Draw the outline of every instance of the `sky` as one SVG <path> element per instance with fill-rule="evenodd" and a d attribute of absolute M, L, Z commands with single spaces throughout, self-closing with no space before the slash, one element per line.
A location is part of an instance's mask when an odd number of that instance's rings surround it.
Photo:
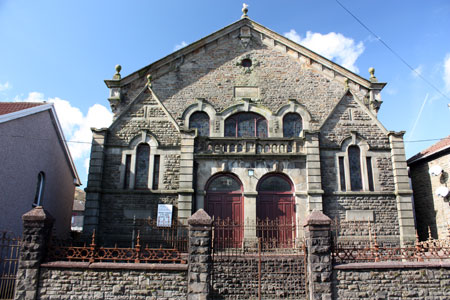
<path fill-rule="evenodd" d="M 194 1 L 133 1 L 105 0 L 49 1 L 0 0 L 0 101 L 46 101 L 53 102 L 83 185 L 86 186 L 92 127 L 104 127 L 110 124 L 112 116 L 107 99 L 109 91 L 102 80 L 113 78 L 116 63 L 122 66 L 121 75 L 125 76 L 149 64 L 238 20 L 241 16 L 242 1 L 229 0 L 225 1 L 198 0 Z M 388 130 L 405 131 L 406 157 L 410 157 L 450 134 L 450 0 L 396 0 L 314 0 L 287 1 L 247 0 L 250 18 L 266 27 L 303 45 L 366 78 L 370 77 L 368 69 L 373 66 L 379 82 L 388 82 L 382 93 L 383 102 L 377 117 Z M 363 25 L 342 8 L 337 1 L 349 10 Z M 370 29 L 375 35 L 369 32 L 364 26 Z"/>

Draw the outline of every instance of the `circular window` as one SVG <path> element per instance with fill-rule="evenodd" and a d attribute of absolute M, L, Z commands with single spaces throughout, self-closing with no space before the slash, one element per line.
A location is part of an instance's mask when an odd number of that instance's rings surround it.
<path fill-rule="evenodd" d="M 248 58 L 245 58 L 247 59 L 243 59 L 241 62 L 241 64 L 243 67 L 250 68 L 252 65 L 252 60 Z"/>

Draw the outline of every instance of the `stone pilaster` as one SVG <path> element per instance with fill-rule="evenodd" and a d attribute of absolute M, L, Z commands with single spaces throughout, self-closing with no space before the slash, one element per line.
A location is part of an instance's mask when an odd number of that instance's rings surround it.
<path fill-rule="evenodd" d="M 39 284 L 39 279 L 40 265 L 45 256 L 47 247 L 47 243 L 50 236 L 52 226 L 54 220 L 51 215 L 44 211 L 42 207 L 38 206 L 22 216 L 23 222 L 23 232 L 17 277 L 15 291 L 15 300 L 34 300 L 37 296 L 37 291 Z"/>
<path fill-rule="evenodd" d="M 98 230 L 100 202 L 101 198 L 101 188 L 105 151 L 104 147 L 107 134 L 107 128 L 97 129 L 92 128 L 93 136 L 90 161 L 88 180 L 86 191 L 86 199 L 84 217 L 83 237 L 87 238 L 91 236 L 93 230 Z"/>
<path fill-rule="evenodd" d="M 193 184 L 194 154 L 195 132 L 181 132 L 181 146 L 180 167 L 180 171 L 178 197 L 178 216 L 179 220 L 183 221 L 188 219 L 191 214 L 193 197 L 194 193 Z"/>
<path fill-rule="evenodd" d="M 322 203 L 322 196 L 323 192 L 321 182 L 320 150 L 319 145 L 319 132 L 306 132 L 305 137 L 305 148 L 307 156 L 306 159 L 306 165 L 308 201 L 308 208 L 310 212 L 316 209 L 322 211 L 323 208 Z"/>
<path fill-rule="evenodd" d="M 391 149 L 391 155 L 393 170 L 395 189 L 397 204 L 398 217 L 400 233 L 400 240 L 401 246 L 413 245 L 415 240 L 415 226 L 412 201 L 412 192 L 410 185 L 405 154 L 403 138 L 404 132 L 389 132 L 389 138 Z"/>
<path fill-rule="evenodd" d="M 212 226 L 212 218 L 202 209 L 200 209 L 188 219 L 189 229 L 189 252 L 188 289 L 187 300 L 205 300 L 210 299 L 210 294 L 211 258 Z"/>
<path fill-rule="evenodd" d="M 332 268 L 331 245 L 331 232 L 330 228 L 331 224 L 331 219 L 318 210 L 314 210 L 308 217 L 306 220 L 305 229 L 305 233 L 307 249 L 307 271 L 309 291 L 309 300 L 331 300 L 332 294 L 331 278 Z"/>

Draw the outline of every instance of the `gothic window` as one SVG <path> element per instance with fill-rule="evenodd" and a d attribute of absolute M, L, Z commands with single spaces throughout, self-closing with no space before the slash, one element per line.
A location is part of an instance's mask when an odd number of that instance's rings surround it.
<path fill-rule="evenodd" d="M 204 112 L 195 112 L 190 116 L 189 121 L 189 128 L 191 129 L 196 128 L 198 131 L 198 135 L 201 136 L 209 136 L 210 130 L 210 122 L 208 114 Z"/>
<path fill-rule="evenodd" d="M 225 122 L 225 137 L 267 137 L 268 131 L 267 124 L 267 120 L 261 116 L 255 113 L 238 113 L 228 118 Z"/>
<path fill-rule="evenodd" d="M 354 191 L 358 191 L 362 190 L 362 182 L 361 169 L 360 150 L 358 146 L 351 146 L 349 147 L 348 148 L 348 152 L 349 166 L 350 176 L 351 190 Z"/>
<path fill-rule="evenodd" d="M 33 207 L 40 206 L 42 206 L 43 195 L 45 180 L 45 176 L 44 172 L 41 171 L 38 175 L 38 179 L 36 188 L 35 197 L 33 203 Z"/>
<path fill-rule="evenodd" d="M 136 161 L 135 184 L 135 188 L 140 189 L 147 189 L 148 187 L 149 164 L 150 152 L 150 146 L 147 144 L 139 144 L 136 151 Z"/>
<path fill-rule="evenodd" d="M 286 137 L 298 137 L 300 134 L 302 130 L 302 120 L 300 116 L 296 113 L 289 113 L 284 116 L 283 121 L 283 136 Z"/>

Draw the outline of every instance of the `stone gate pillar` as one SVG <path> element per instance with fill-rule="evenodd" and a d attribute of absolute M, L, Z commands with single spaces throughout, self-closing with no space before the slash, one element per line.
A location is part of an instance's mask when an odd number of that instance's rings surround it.
<path fill-rule="evenodd" d="M 210 299 L 210 290 L 211 262 L 212 225 L 213 219 L 202 209 L 200 209 L 188 219 L 189 229 L 189 255 L 188 262 L 189 266 L 188 271 L 188 289 L 187 300 L 205 300 Z"/>
<path fill-rule="evenodd" d="M 314 210 L 306 219 L 305 232 L 307 251 L 307 273 L 309 289 L 309 300 L 331 300 L 332 294 L 331 280 L 332 268 L 331 245 L 331 219 L 318 210 Z"/>
<path fill-rule="evenodd" d="M 38 206 L 22 216 L 23 222 L 23 231 L 18 270 L 16 279 L 15 296 L 15 300 L 32 300 L 36 299 L 39 282 L 39 277 L 40 265 L 45 255 L 47 247 L 47 243 L 50 236 L 52 226 L 54 221 L 53 217 L 40 206 Z"/>

